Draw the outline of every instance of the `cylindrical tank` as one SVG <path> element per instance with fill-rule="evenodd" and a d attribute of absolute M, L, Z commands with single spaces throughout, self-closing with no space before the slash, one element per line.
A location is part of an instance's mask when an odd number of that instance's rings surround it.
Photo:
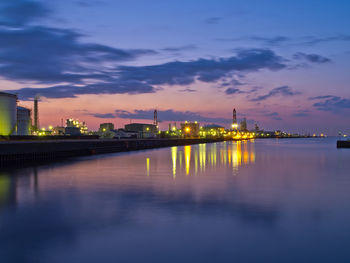
<path fill-rule="evenodd" d="M 31 122 L 31 110 L 23 107 L 18 106 L 17 109 L 17 135 L 25 136 L 30 135 L 30 131 L 32 123 Z"/>
<path fill-rule="evenodd" d="M 0 92 L 0 135 L 11 135 L 16 133 L 16 122 L 17 108 L 16 110 L 17 104 L 17 97 L 16 95 L 2 92 Z"/>

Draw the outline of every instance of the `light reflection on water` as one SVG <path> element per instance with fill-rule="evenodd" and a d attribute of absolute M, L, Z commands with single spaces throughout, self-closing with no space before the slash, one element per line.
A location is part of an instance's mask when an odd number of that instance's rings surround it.
<path fill-rule="evenodd" d="M 175 180 L 177 173 L 183 174 L 185 168 L 185 175 L 196 175 L 199 173 L 205 173 L 207 166 L 212 168 L 225 167 L 231 167 L 234 175 L 238 170 L 238 166 L 255 163 L 255 158 L 254 139 L 249 141 L 237 142 L 236 143 L 224 142 L 220 144 L 202 144 L 194 146 L 174 147 L 171 148 L 172 167 L 172 173 Z M 185 167 L 182 166 L 182 159 L 185 159 Z M 147 166 L 149 169 L 149 158 L 147 158 Z M 183 151 L 179 151 L 178 148 L 183 148 Z"/>
<path fill-rule="evenodd" d="M 350 262 L 348 248 L 350 223 L 350 176 L 350 151 L 335 149 L 333 140 L 262 140 L 205 144 L 90 157 L 35 167 L 0 172 L 0 262 L 316 262 Z"/>

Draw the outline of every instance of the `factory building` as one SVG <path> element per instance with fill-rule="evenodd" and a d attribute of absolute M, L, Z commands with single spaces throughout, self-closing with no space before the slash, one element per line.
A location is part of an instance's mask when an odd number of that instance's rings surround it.
<path fill-rule="evenodd" d="M 225 128 L 221 126 L 213 124 L 209 125 L 207 125 L 200 128 L 200 137 L 209 138 L 215 137 L 213 138 L 223 137 L 225 134 Z"/>
<path fill-rule="evenodd" d="M 114 124 L 112 123 L 104 123 L 100 124 L 99 132 L 103 132 L 110 131 L 114 130 Z"/>
<path fill-rule="evenodd" d="M 240 124 L 240 130 L 246 132 L 248 131 L 247 125 L 247 121 L 246 118 L 243 118 L 243 119 Z"/>
<path fill-rule="evenodd" d="M 29 136 L 31 133 L 32 120 L 31 117 L 31 110 L 23 107 L 18 106 L 17 109 L 17 135 L 24 136 Z"/>
<path fill-rule="evenodd" d="M 16 133 L 17 115 L 17 95 L 1 92 L 0 93 L 0 135 L 6 135 L 4 136 L 13 135 Z"/>
<path fill-rule="evenodd" d="M 195 138 L 199 137 L 199 131 L 200 131 L 199 127 L 199 123 L 197 122 L 188 122 L 186 121 L 185 123 L 181 123 L 181 132 L 183 137 L 186 138 Z"/>
<path fill-rule="evenodd" d="M 152 124 L 133 123 L 125 125 L 125 129 L 126 131 L 137 132 L 138 134 L 138 138 L 156 138 L 158 135 L 158 129 L 156 125 Z"/>
<path fill-rule="evenodd" d="M 80 134 L 88 134 L 88 128 L 85 122 L 79 122 L 79 120 L 76 120 L 71 118 L 66 120 L 66 134 L 75 135 L 80 135 L 78 134 L 80 131 Z M 78 128 L 79 132 L 77 130 Z"/>

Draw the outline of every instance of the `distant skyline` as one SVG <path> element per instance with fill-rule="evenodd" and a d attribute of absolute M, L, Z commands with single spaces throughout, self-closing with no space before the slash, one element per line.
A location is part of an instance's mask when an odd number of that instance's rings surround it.
<path fill-rule="evenodd" d="M 21 106 L 32 107 L 32 99 L 39 94 L 42 98 L 40 105 L 40 122 L 42 126 L 59 125 L 62 118 L 76 118 L 87 123 L 88 127 L 96 129 L 101 122 L 112 122 L 119 128 L 131 121 L 152 123 L 153 111 L 156 107 L 162 128 L 166 128 L 168 122 L 175 122 L 196 120 L 203 123 L 215 123 L 228 127 L 232 119 L 232 109 L 237 108 L 238 120 L 246 116 L 250 129 L 256 121 L 265 130 L 281 129 L 293 132 L 325 133 L 335 135 L 340 131 L 350 134 L 350 18 L 350 2 L 345 0 L 293 1 L 261 0 L 243 1 L 227 0 L 213 1 L 181 0 L 177 1 L 143 0 L 126 1 L 110 0 L 95 1 L 53 0 L 49 1 L 21 0 L 5 0 L 0 2 L 0 90 L 18 94 Z"/>

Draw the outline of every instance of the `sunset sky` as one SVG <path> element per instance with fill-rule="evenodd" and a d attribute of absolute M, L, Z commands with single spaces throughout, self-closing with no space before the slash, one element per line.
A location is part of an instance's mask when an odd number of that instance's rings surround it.
<path fill-rule="evenodd" d="M 153 110 L 157 107 L 162 129 L 169 123 L 196 120 L 202 123 L 216 123 L 229 128 L 233 107 L 237 109 L 239 119 L 246 117 L 250 129 L 256 121 L 264 130 L 280 129 L 293 132 L 323 132 L 334 135 L 340 131 L 350 134 L 350 2 L 346 0 L 297 0 L 293 1 L 275 0 L 179 0 L 175 1 L 157 0 L 91 0 L 87 1 L 63 0 L 38 1 L 30 0 L 0 0 L 0 90 L 19 94 L 19 105 L 32 107 L 34 97 L 40 94 L 40 126 L 59 125 L 62 119 L 75 118 L 86 121 L 89 128 L 95 129 L 103 122 L 112 122 L 119 128 L 130 122 L 152 122 Z"/>

